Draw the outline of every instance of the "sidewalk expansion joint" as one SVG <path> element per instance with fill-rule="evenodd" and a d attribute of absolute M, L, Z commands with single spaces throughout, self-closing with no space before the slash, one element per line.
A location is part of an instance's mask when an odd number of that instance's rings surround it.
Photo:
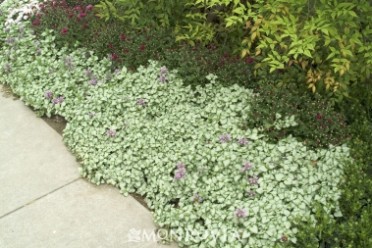
<path fill-rule="evenodd" d="M 80 177 L 77 178 L 67 183 L 56 188 L 45 194 L 38 197 L 23 205 L 9 212 L 4 214 L 5 215 L 0 216 L 0 220 L 5 217 L 26 207 L 43 198 L 71 184 L 72 184 L 81 179 Z"/>

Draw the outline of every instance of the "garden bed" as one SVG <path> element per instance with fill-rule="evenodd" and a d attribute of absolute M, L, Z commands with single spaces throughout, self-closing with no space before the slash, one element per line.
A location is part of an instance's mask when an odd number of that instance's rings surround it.
<path fill-rule="evenodd" d="M 304 102 L 317 103 L 316 107 L 295 106 L 283 91 L 272 88 L 266 81 L 256 82 L 249 76 L 244 80 L 239 77 L 232 77 L 230 83 L 227 74 L 218 75 L 218 66 L 215 74 L 204 71 L 197 75 L 197 83 L 193 83 L 193 76 L 184 79 L 185 71 L 169 67 L 170 59 L 150 60 L 133 68 L 117 61 L 115 55 L 101 56 L 87 47 L 61 44 L 59 37 L 69 30 L 62 28 L 59 33 L 52 29 L 34 29 L 35 19 L 23 20 L 22 15 L 28 11 L 38 18 L 38 1 L 25 1 L 21 3 L 9 0 L 1 4 L 1 22 L 5 25 L 0 34 L 2 41 L 0 66 L 4 72 L 0 75 L 0 81 L 6 84 L 41 116 L 56 116 L 67 123 L 66 127 L 60 126 L 65 144 L 76 156 L 81 165 L 81 174 L 92 182 L 98 184 L 110 184 L 119 188 L 124 195 L 131 194 L 145 198 L 145 205 L 154 212 L 154 220 L 160 227 L 168 230 L 181 247 L 297 247 L 303 240 L 300 227 L 306 225 L 314 227 L 319 224 L 319 212 L 332 220 L 343 217 L 339 203 L 342 193 L 340 184 L 345 183 L 345 171 L 354 160 L 350 157 L 350 149 L 345 143 L 351 137 L 346 131 L 343 115 L 336 113 L 327 100 L 306 96 L 296 96 Z M 236 59 L 231 65 L 247 73 L 254 60 L 240 61 Z M 88 13 L 93 6 L 87 5 L 85 9 Z M 140 44 L 139 54 L 145 48 Z"/>

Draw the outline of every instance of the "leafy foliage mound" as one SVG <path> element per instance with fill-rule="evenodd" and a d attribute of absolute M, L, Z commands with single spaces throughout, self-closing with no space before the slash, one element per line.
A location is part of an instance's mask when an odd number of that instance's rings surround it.
<path fill-rule="evenodd" d="M 285 246 L 288 242 L 295 243 L 297 230 L 293 225 L 304 220 L 316 221 L 313 213 L 317 204 L 330 216 L 341 217 L 337 202 L 340 196 L 338 185 L 341 181 L 343 165 L 349 154 L 346 146 L 333 147 L 313 151 L 291 137 L 283 138 L 276 144 L 267 143 L 267 137 L 254 128 L 246 128 L 245 121 L 249 116 L 253 93 L 249 90 L 237 85 L 227 87 L 217 83 L 216 75 L 208 75 L 209 84 L 193 88 L 184 86 L 176 71 L 171 71 L 155 62 L 150 62 L 148 67 L 141 67 L 134 73 L 129 73 L 125 67 L 115 71 L 111 71 L 112 61 L 107 59 L 100 60 L 92 53 L 84 49 L 55 49 L 53 31 L 45 31 L 38 40 L 29 27 L 21 22 L 0 31 L 5 41 L 0 51 L 2 71 L 0 81 L 9 84 L 22 99 L 42 114 L 60 114 L 70 122 L 64 132 L 64 141 L 81 162 L 83 175 L 96 184 L 108 183 L 120 188 L 123 193 L 136 192 L 144 195 L 155 216 L 155 220 L 160 226 L 171 230 L 181 246 L 198 247 L 264 247 Z M 276 126 L 279 130 L 296 124 L 293 118 L 283 118 Z M 2 7 L 2 11 L 16 7 L 15 2 L 7 1 Z"/>
<path fill-rule="evenodd" d="M 254 59 L 242 59 L 225 46 L 218 46 L 214 43 L 207 46 L 200 44 L 193 46 L 183 43 L 176 42 L 172 30 L 155 28 L 147 26 L 140 29 L 134 28 L 126 23 L 115 19 L 105 22 L 94 15 L 96 10 L 92 5 L 95 1 L 88 1 L 87 3 L 60 0 L 40 4 L 41 11 L 33 16 L 30 20 L 37 36 L 49 29 L 55 30 L 56 46 L 60 48 L 65 47 L 75 48 L 75 44 L 93 51 L 100 58 L 110 58 L 113 62 L 113 66 L 119 68 L 125 65 L 130 71 L 134 71 L 141 65 L 146 65 L 149 59 L 159 61 L 171 69 L 176 68 L 186 84 L 199 85 L 207 82 L 205 77 L 209 72 L 218 75 L 222 83 L 245 83 L 252 72 Z"/>
<path fill-rule="evenodd" d="M 329 144 L 338 145 L 345 143 L 350 137 L 350 133 L 346 124 L 346 118 L 343 114 L 334 110 L 334 106 L 331 102 L 317 94 L 304 94 L 298 91 L 294 84 L 277 85 L 270 80 L 260 80 L 254 90 L 257 94 L 252 102 L 252 109 L 250 116 L 247 120 L 247 125 L 259 128 L 261 132 L 267 134 L 274 143 L 284 137 L 291 135 L 302 141 L 309 147 L 315 148 L 320 147 L 327 148 Z M 277 121 L 278 114 L 281 116 L 294 116 L 297 124 L 296 126 L 291 126 L 281 129 L 276 128 L 273 124 Z"/>
<path fill-rule="evenodd" d="M 97 7 L 99 15 L 107 20 L 111 18 L 116 18 L 136 27 L 146 25 L 156 20 L 159 26 L 173 27 L 177 35 L 177 40 L 187 41 L 193 44 L 197 42 L 209 43 L 216 40 L 220 43 L 229 43 L 240 51 L 243 56 L 255 54 L 260 62 L 255 67 L 273 72 L 279 70 L 296 72 L 295 83 L 306 83 L 307 87 L 313 91 L 320 90 L 329 90 L 336 93 L 339 98 L 348 94 L 350 84 L 357 83 L 367 84 L 371 73 L 370 68 L 372 63 L 371 28 L 372 5 L 370 1 L 358 0 L 349 1 L 339 0 L 330 1 L 324 0 L 280 0 L 253 0 L 247 1 L 225 0 L 136 1 L 130 0 L 101 0 Z"/>

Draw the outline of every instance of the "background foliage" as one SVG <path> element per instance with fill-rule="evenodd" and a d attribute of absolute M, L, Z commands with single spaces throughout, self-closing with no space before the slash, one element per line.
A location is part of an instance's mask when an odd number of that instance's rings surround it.
<path fill-rule="evenodd" d="M 158 25 L 174 28 L 177 35 L 177 40 L 186 40 L 192 44 L 196 42 L 209 43 L 213 41 L 222 42 L 241 51 L 242 56 L 253 54 L 260 57 L 256 69 L 269 69 L 270 73 L 277 70 L 294 71 L 299 76 L 295 79 L 297 83 L 307 83 L 308 87 L 314 92 L 318 89 L 337 93 L 339 98 L 348 95 L 349 85 L 353 83 L 368 84 L 370 77 L 370 68 L 372 64 L 371 28 L 372 8 L 370 1 L 358 0 L 351 1 L 335 0 L 331 1 L 323 0 L 266 0 L 249 1 L 225 0 L 192 0 L 176 1 L 177 5 L 172 1 L 150 1 L 144 9 L 142 1 L 134 1 L 139 6 L 130 5 L 133 1 L 127 0 L 113 1 L 111 7 L 111 13 L 106 6 L 111 2 L 106 0 L 97 5 L 99 14 L 103 18 L 116 17 L 124 21 L 129 18 L 134 26 L 149 25 L 145 22 L 134 21 L 133 14 L 139 20 L 156 20 Z M 169 21 L 171 16 L 174 22 Z"/>

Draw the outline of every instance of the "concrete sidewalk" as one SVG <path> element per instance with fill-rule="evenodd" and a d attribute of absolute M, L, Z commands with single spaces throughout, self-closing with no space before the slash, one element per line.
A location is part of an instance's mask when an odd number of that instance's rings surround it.
<path fill-rule="evenodd" d="M 175 245 L 169 246 L 159 244 L 154 240 L 147 238 L 156 228 L 153 222 L 151 213 L 132 197 L 123 197 L 116 188 L 105 186 L 95 186 L 80 178 L 78 171 L 78 164 L 63 144 L 61 136 L 56 132 L 21 102 L 5 96 L 1 91 L 2 86 L 0 84 L 0 248 L 60 248 L 96 248 L 100 247 L 104 248 L 167 247 L 176 247 Z"/>

